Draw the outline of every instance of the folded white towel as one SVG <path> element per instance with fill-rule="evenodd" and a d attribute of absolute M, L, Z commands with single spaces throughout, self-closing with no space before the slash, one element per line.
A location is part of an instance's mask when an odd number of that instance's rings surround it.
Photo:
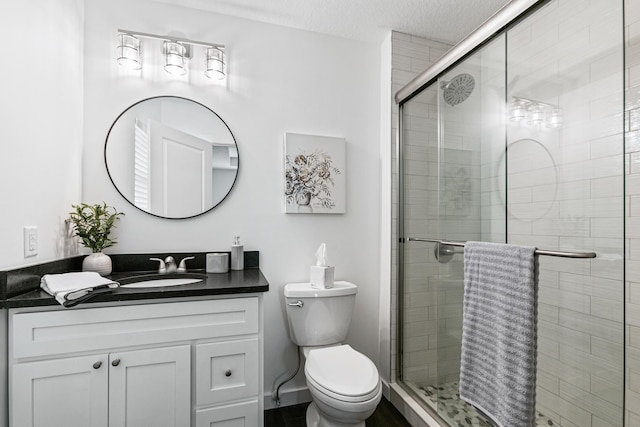
<path fill-rule="evenodd" d="M 41 279 L 41 288 L 54 297 L 63 307 L 68 305 L 64 303 L 78 299 L 97 289 L 114 288 L 118 287 L 119 283 L 101 276 L 95 272 L 71 272 L 73 273 L 53 274 L 44 275 Z"/>

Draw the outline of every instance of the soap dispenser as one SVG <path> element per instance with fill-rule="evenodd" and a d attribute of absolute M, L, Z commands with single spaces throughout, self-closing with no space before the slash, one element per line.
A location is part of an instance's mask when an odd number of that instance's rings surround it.
<path fill-rule="evenodd" d="M 231 248 L 231 270 L 244 270 L 244 254 L 243 245 L 240 244 L 240 236 L 234 236 L 234 243 Z"/>

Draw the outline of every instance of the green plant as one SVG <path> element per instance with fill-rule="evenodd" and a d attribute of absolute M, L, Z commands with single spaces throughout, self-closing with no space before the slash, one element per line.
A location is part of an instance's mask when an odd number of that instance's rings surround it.
<path fill-rule="evenodd" d="M 114 207 L 107 206 L 104 202 L 100 204 L 91 205 L 83 203 L 76 205 L 71 205 L 75 210 L 71 212 L 69 220 L 73 223 L 74 235 L 81 239 L 84 246 L 91 249 L 94 253 L 98 252 L 117 243 L 115 240 L 109 238 L 109 234 L 117 219 L 125 214 L 117 211 Z"/>

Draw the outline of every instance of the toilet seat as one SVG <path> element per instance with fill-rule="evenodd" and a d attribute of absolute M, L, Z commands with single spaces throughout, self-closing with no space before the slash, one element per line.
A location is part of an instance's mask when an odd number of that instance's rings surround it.
<path fill-rule="evenodd" d="M 379 393 L 381 386 L 378 372 L 372 361 L 364 355 L 356 351 L 348 345 L 337 346 L 311 350 L 308 355 L 305 367 L 306 381 L 320 393 L 337 400 L 347 402 L 364 402 L 375 398 Z"/>

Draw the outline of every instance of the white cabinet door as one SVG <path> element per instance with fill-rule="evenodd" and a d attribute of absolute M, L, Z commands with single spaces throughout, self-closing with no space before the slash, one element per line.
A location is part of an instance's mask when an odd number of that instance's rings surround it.
<path fill-rule="evenodd" d="M 191 400 L 190 345 L 183 345 L 117 353 L 111 353 L 109 357 L 110 380 L 109 387 L 109 427 L 184 427 L 190 425 L 191 413 Z"/>
<path fill-rule="evenodd" d="M 108 375 L 107 354 L 82 357 L 75 357 L 19 364 L 12 366 L 11 409 L 11 425 L 17 427 L 107 427 L 108 413 Z"/>

